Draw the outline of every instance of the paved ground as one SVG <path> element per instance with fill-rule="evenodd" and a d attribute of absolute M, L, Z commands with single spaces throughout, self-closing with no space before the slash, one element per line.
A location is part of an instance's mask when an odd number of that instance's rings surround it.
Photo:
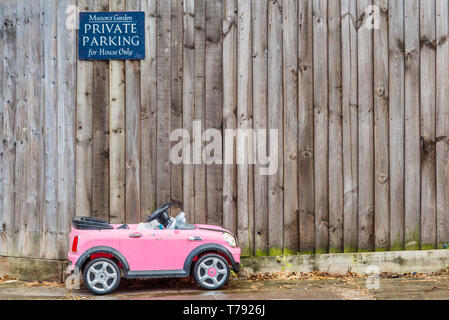
<path fill-rule="evenodd" d="M 193 282 L 188 279 L 184 280 L 156 280 L 123 282 L 115 293 L 107 296 L 94 296 L 84 288 L 78 290 L 68 291 L 64 286 L 48 283 L 41 284 L 35 283 L 29 283 L 11 280 L 0 282 L 0 299 L 130 299 L 136 300 L 143 299 L 188 299 L 199 300 L 222 299 L 236 300 L 247 299 L 292 299 L 296 300 L 307 299 L 327 299 L 336 300 L 359 299 L 449 299 L 449 275 L 427 276 L 422 276 L 397 278 L 393 277 L 381 278 L 378 290 L 370 290 L 366 288 L 366 279 L 346 277 L 342 278 L 314 277 L 307 279 L 256 279 L 250 280 L 246 279 L 232 280 L 220 291 L 206 291 L 197 288 Z"/>

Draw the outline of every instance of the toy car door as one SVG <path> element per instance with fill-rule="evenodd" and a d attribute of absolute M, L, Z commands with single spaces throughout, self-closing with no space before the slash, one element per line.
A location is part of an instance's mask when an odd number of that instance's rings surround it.
<path fill-rule="evenodd" d="M 184 236 L 182 230 L 126 230 L 121 237 L 121 251 L 125 256 L 129 264 L 131 271 L 145 271 L 168 270 L 178 270 L 182 269 L 187 255 L 187 242 Z"/>

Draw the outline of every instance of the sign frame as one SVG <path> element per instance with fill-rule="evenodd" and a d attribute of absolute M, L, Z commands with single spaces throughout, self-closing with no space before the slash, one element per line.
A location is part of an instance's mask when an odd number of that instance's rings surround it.
<path fill-rule="evenodd" d="M 78 60 L 141 60 L 145 59 L 145 13 L 141 11 L 129 11 L 125 12 L 79 12 L 79 19 L 78 42 Z"/>

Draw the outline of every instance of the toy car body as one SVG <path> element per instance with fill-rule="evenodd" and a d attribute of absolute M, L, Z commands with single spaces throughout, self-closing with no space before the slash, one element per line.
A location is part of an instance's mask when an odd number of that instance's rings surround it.
<path fill-rule="evenodd" d="M 70 250 L 68 254 L 70 271 L 76 269 L 82 272 L 84 282 L 88 289 L 96 294 L 108 294 L 118 287 L 122 273 L 124 278 L 151 278 L 186 277 L 193 274 L 198 284 L 207 289 L 217 289 L 224 285 L 229 278 L 230 268 L 238 273 L 239 267 L 241 250 L 238 246 L 236 237 L 229 231 L 217 226 L 199 224 L 193 225 L 186 223 L 183 212 L 175 218 L 168 217 L 167 211 L 171 204 L 166 204 L 157 210 L 148 218 L 146 223 L 124 225 L 110 224 L 101 220 L 90 218 L 74 218 L 70 236 Z"/>

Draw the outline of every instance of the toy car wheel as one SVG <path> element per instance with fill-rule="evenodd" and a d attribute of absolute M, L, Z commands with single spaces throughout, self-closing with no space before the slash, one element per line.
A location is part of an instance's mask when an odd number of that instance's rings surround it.
<path fill-rule="evenodd" d="M 195 265 L 194 270 L 194 275 L 195 279 L 200 286 L 206 289 L 211 290 L 215 290 L 221 288 L 229 280 L 230 270 L 228 262 L 221 256 L 217 254 L 209 254 L 200 258 Z"/>
<path fill-rule="evenodd" d="M 105 258 L 99 258 L 91 261 L 87 264 L 84 270 L 83 277 L 84 283 L 89 290 L 93 293 L 99 295 L 109 294 L 115 290 L 118 286 L 120 282 L 120 270 L 115 262 L 109 259 Z"/>

